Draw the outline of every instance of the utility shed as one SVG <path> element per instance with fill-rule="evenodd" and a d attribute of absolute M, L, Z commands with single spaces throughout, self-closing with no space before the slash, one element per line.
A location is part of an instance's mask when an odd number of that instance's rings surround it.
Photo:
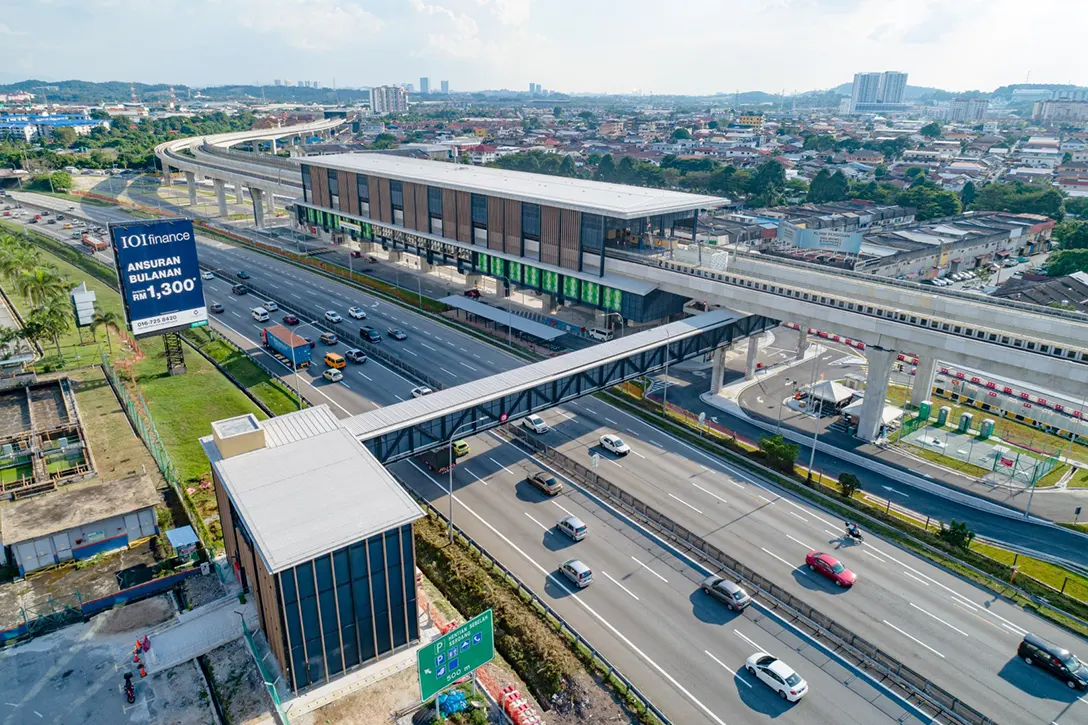
<path fill-rule="evenodd" d="M 414 644 L 419 638 L 412 522 L 424 515 L 419 506 L 324 405 L 261 422 L 249 415 L 212 423 L 213 434 L 200 440 L 211 462 L 227 554 L 244 589 L 254 594 L 265 635 L 289 685 L 295 692 L 326 682 L 341 674 Z"/>
<path fill-rule="evenodd" d="M 141 474 L 62 490 L 46 496 L 34 497 L 14 502 L 0 510 L 0 534 L 4 547 L 10 547 L 20 575 L 70 560 L 86 559 L 103 552 L 126 547 L 133 542 L 158 533 L 157 520 L 154 509 L 162 500 L 151 479 Z"/>

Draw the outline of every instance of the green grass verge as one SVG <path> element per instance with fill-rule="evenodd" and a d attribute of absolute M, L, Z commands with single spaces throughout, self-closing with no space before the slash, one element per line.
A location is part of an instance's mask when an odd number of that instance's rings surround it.
<path fill-rule="evenodd" d="M 1069 571 L 1045 561 L 1022 555 L 981 542 L 973 542 L 971 549 L 1010 567 L 1017 566 L 1018 575 L 1027 575 L 1059 591 L 1064 591 L 1066 595 L 1082 601 L 1088 601 L 1088 578 Z"/>
<path fill-rule="evenodd" d="M 982 478 L 992 471 L 981 467 L 944 454 L 944 453 L 904 441 L 899 445 L 906 446 L 911 455 L 929 461 L 946 468 L 954 470 L 974 478 Z"/>
<path fill-rule="evenodd" d="M 220 368 L 226 371 L 243 387 L 270 409 L 275 416 L 298 410 L 298 402 L 293 393 L 277 379 L 268 374 L 243 351 L 215 337 L 205 327 L 185 332 L 186 338 L 216 362 Z"/>
<path fill-rule="evenodd" d="M 1072 488 L 1088 488 L 1088 468 L 1081 468 L 1071 479 L 1067 485 Z"/>

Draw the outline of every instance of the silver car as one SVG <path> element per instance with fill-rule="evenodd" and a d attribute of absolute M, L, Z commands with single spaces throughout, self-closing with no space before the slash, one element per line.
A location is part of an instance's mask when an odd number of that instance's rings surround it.
<path fill-rule="evenodd" d="M 576 516 L 570 515 L 558 521 L 557 528 L 576 542 L 585 538 L 588 534 L 588 526 Z"/>
<path fill-rule="evenodd" d="M 722 602 L 730 609 L 734 611 L 741 611 L 752 603 L 751 596 L 741 587 L 732 581 L 713 574 L 702 581 L 699 587 L 706 593 Z"/>

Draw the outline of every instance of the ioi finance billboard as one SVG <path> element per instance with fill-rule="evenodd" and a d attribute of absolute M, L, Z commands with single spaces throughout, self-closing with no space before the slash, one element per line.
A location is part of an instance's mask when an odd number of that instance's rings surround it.
<path fill-rule="evenodd" d="M 109 227 L 128 327 L 136 337 L 207 325 L 207 315 L 198 263 L 192 222 L 188 220 L 155 220 L 126 223 L 111 223 Z"/>
<path fill-rule="evenodd" d="M 778 239 L 799 248 L 835 251 L 850 254 L 859 254 L 863 236 L 861 232 L 849 232 L 825 229 L 808 229 L 782 220 L 778 226 Z"/>

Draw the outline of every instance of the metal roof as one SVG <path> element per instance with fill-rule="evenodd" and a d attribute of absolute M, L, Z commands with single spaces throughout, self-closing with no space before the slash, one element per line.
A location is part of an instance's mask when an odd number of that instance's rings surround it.
<path fill-rule="evenodd" d="M 725 198 L 634 186 L 437 161 L 423 160 L 378 153 L 374 154 L 339 154 L 305 157 L 303 164 L 374 175 L 406 182 L 422 184 L 574 210 L 622 219 L 636 219 L 657 215 L 720 207 L 730 203 Z"/>
<path fill-rule="evenodd" d="M 217 474 L 270 573 L 279 572 L 382 532 L 405 525 L 424 515 L 421 509 L 375 458 L 346 430 L 338 428 L 224 459 L 212 460 Z M 210 436 L 201 441 L 207 449 L 216 447 Z"/>
<path fill-rule="evenodd" d="M 670 341 L 677 341 L 698 334 L 704 330 L 741 317 L 738 313 L 724 308 L 683 320 L 518 368 L 416 398 L 349 417 L 340 421 L 345 428 L 364 441 L 392 430 L 396 430 L 506 396 L 551 380 L 562 379 L 580 371 L 591 369 L 611 361 L 620 360 L 642 351 L 650 350 Z"/>
<path fill-rule="evenodd" d="M 303 440 L 341 427 L 339 421 L 331 411 L 327 403 L 261 421 L 259 425 L 265 432 L 266 444 L 269 448 L 285 445 L 299 440 Z"/>
<path fill-rule="evenodd" d="M 560 330 L 525 318 L 502 309 L 494 307 L 460 295 L 451 295 L 439 300 L 444 303 L 498 323 L 543 340 L 552 340 L 565 334 L 565 330 Z"/>

